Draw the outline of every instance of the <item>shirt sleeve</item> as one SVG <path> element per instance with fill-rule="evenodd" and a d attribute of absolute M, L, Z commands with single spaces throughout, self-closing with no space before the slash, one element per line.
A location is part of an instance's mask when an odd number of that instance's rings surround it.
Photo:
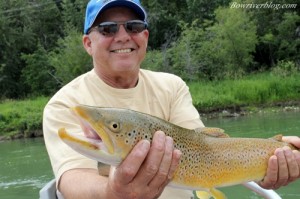
<path fill-rule="evenodd" d="M 82 133 L 81 127 L 78 123 L 77 118 L 71 113 L 70 107 L 74 105 L 69 102 L 68 104 L 68 99 L 60 100 L 55 95 L 48 103 L 44 109 L 43 118 L 43 130 L 45 143 L 50 159 L 55 177 L 58 183 L 60 178 L 65 171 L 76 168 L 97 168 L 97 162 L 79 154 L 72 149 L 61 140 L 58 135 L 58 130 L 61 128 L 66 128 L 66 130 L 72 133 Z"/>
<path fill-rule="evenodd" d="M 171 105 L 170 122 L 189 129 L 193 129 L 201 127 L 204 127 L 204 125 L 200 118 L 200 116 L 197 110 L 194 106 L 192 101 L 192 97 L 189 91 L 189 89 L 185 82 L 180 78 L 178 76 L 177 81 L 177 82 L 174 87 L 174 93 Z"/>

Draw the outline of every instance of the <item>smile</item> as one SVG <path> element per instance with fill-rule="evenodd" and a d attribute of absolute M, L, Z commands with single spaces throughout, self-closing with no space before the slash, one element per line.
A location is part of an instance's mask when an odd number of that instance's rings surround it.
<path fill-rule="evenodd" d="M 133 51 L 134 49 L 129 48 L 127 49 L 122 49 L 114 50 L 111 52 L 118 53 L 129 53 Z"/>

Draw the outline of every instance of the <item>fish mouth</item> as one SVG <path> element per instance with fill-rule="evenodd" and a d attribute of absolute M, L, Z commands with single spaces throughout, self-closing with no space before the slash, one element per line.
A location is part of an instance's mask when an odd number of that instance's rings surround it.
<path fill-rule="evenodd" d="M 69 145 L 72 146 L 75 144 L 76 146 L 79 145 L 89 150 L 101 151 L 105 153 L 107 153 L 107 149 L 105 145 L 102 141 L 101 139 L 94 139 L 88 138 L 85 136 L 80 135 L 73 133 L 71 133 L 67 132 L 65 128 L 60 128 L 58 131 L 59 137 Z M 76 148 L 78 147 L 75 147 Z"/>
<path fill-rule="evenodd" d="M 90 124 L 81 118 L 78 117 L 79 121 L 80 121 L 80 125 L 83 131 L 86 138 L 91 139 L 95 141 L 100 142 L 100 143 L 103 142 L 101 138 L 98 134 L 92 127 Z"/>
<path fill-rule="evenodd" d="M 103 124 L 99 121 L 99 115 L 95 115 L 91 107 L 87 106 L 80 105 L 72 108 L 71 109 L 80 122 L 81 127 L 83 131 L 83 135 L 78 133 L 73 133 L 67 132 L 65 128 L 61 128 L 58 130 L 58 134 L 62 141 L 79 153 L 85 156 L 103 163 L 111 165 L 116 166 L 120 164 L 122 160 L 117 154 L 115 154 L 114 144 Z"/>
<path fill-rule="evenodd" d="M 110 154 L 105 144 L 104 143 L 101 138 L 89 138 L 84 135 L 80 135 L 75 133 L 71 133 L 67 132 L 65 128 L 61 128 L 57 131 L 59 136 L 66 144 L 79 153 L 85 156 L 95 160 L 102 163 L 115 166 L 119 165 L 121 161 L 122 161 L 120 157 L 116 156 L 115 154 Z"/>
<path fill-rule="evenodd" d="M 84 133 L 85 139 L 83 139 L 94 145 L 99 147 L 99 149 L 103 150 L 110 154 L 114 154 L 114 146 L 112 140 L 109 135 L 105 129 L 104 125 L 99 122 L 99 120 L 96 120 L 95 117 L 88 106 L 79 106 L 81 105 L 71 108 L 71 109 L 75 115 L 79 119 L 81 127 Z M 96 116 L 99 117 L 99 115 Z"/>

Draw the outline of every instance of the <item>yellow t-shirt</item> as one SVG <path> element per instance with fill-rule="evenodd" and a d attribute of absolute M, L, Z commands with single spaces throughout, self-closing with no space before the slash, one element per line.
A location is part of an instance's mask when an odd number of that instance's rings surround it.
<path fill-rule="evenodd" d="M 72 149 L 60 140 L 57 132 L 59 128 L 64 127 L 70 132 L 75 133 L 83 133 L 78 121 L 68 108 L 79 104 L 104 107 L 111 107 L 126 108 L 142 112 L 156 116 L 175 124 L 186 128 L 193 129 L 204 126 L 196 109 L 192 104 L 192 99 L 188 88 L 182 79 L 172 74 L 150 71 L 141 69 L 139 75 L 139 80 L 136 87 L 129 89 L 118 89 L 111 87 L 103 82 L 97 75 L 93 69 L 75 79 L 61 89 L 53 96 L 44 109 L 43 126 L 44 137 L 47 149 L 55 176 L 57 181 L 65 171 L 76 168 L 92 168 L 97 169 L 97 162 L 79 154 Z M 191 191 L 176 189 L 166 188 L 164 192 L 160 198 L 191 198 Z"/>

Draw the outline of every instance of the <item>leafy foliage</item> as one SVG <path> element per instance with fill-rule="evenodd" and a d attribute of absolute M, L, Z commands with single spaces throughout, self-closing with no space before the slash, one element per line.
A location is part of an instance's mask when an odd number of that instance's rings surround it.
<path fill-rule="evenodd" d="M 30 54 L 37 50 L 39 43 L 46 49 L 49 49 L 55 45 L 56 41 L 61 33 L 60 22 L 61 21 L 58 9 L 53 1 L 43 0 L 37 0 L 28 2 L 24 1 L 8 0 L 9 1 L 0 0 L 0 25 L 1 29 L 0 40 L 0 86 L 1 98 L 15 98 L 25 96 L 28 91 L 24 86 L 22 82 L 22 70 L 26 67 L 26 63 L 21 59 L 21 54 Z"/>
<path fill-rule="evenodd" d="M 232 78 L 237 78 L 245 74 L 257 71 L 271 70 L 275 73 L 291 65 L 298 70 L 300 63 L 300 11 L 299 6 L 295 9 L 254 9 L 232 8 L 230 0 L 218 0 L 214 1 L 202 0 L 180 0 L 176 1 L 164 0 L 141 0 L 148 13 L 149 28 L 150 34 L 148 53 L 142 67 L 160 71 L 164 71 L 178 74 L 187 81 L 210 80 Z M 90 58 L 82 47 L 81 38 L 86 5 L 89 0 L 33 0 L 29 1 L 5 0 L 0 0 L 0 98 L 20 98 L 29 96 L 50 95 L 61 86 L 82 73 L 91 69 L 92 65 Z M 265 4 L 265 0 L 236 0 L 235 3 L 248 3 Z M 294 0 L 281 0 L 280 4 L 294 4 Z"/>
<path fill-rule="evenodd" d="M 86 72 L 92 68 L 91 57 L 86 53 L 84 48 L 82 44 L 82 35 L 74 29 L 70 29 L 67 36 L 62 39 L 58 40 L 58 47 L 51 52 L 49 57 L 49 61 L 51 65 L 55 68 L 55 76 L 62 86 L 70 81 L 75 77 L 83 73 Z"/>
<path fill-rule="evenodd" d="M 194 81 L 200 78 L 205 79 L 220 79 L 226 77 L 238 76 L 250 70 L 253 63 L 253 59 L 252 54 L 255 50 L 256 42 L 257 44 L 256 28 L 255 24 L 251 22 L 246 13 L 241 10 L 237 10 L 226 8 L 220 8 L 216 10 L 216 22 L 208 21 L 201 23 L 204 27 L 199 27 L 199 20 L 195 20 L 191 25 L 185 22 L 181 21 L 179 25 L 182 30 L 181 35 L 175 42 L 172 42 L 171 47 L 162 52 L 165 61 L 160 63 L 165 65 L 161 67 L 161 70 L 178 74 L 187 81 Z"/>
<path fill-rule="evenodd" d="M 255 47 L 257 43 L 256 29 L 256 25 L 252 22 L 246 12 L 242 10 L 238 9 L 222 8 L 216 9 L 216 17 L 217 23 L 213 26 L 210 29 L 216 38 L 212 40 L 216 54 L 216 59 L 219 59 L 218 63 L 223 63 L 223 70 L 227 71 L 230 77 L 235 76 L 246 71 L 251 71 L 250 68 L 253 63 L 252 55 L 250 54 L 255 51 Z"/>
<path fill-rule="evenodd" d="M 22 54 L 21 58 L 24 60 L 27 66 L 22 70 L 22 74 L 21 77 L 22 81 L 28 89 L 28 92 L 35 96 L 42 95 L 50 95 L 54 93 L 57 89 L 59 84 L 53 80 L 54 68 L 50 65 L 47 51 L 40 45 L 38 45 L 38 48 L 34 53 L 30 54 Z"/>

